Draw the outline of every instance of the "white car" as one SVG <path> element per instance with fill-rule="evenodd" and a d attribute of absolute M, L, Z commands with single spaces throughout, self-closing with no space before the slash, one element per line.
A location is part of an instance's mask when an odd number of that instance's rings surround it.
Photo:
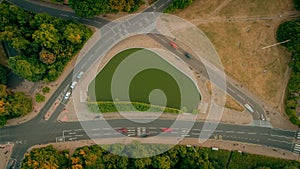
<path fill-rule="evenodd" d="M 247 103 L 244 105 L 246 109 L 252 113 L 254 113 L 254 111 L 252 107 Z"/>
<path fill-rule="evenodd" d="M 69 90 L 65 95 L 64 99 L 66 100 L 70 97 L 71 93 Z"/>
<path fill-rule="evenodd" d="M 72 88 L 73 90 L 78 82 L 77 81 L 73 81 L 71 85 L 70 86 L 71 90 Z"/>
<path fill-rule="evenodd" d="M 77 77 L 79 80 L 84 73 L 82 70 L 77 76 Z"/>

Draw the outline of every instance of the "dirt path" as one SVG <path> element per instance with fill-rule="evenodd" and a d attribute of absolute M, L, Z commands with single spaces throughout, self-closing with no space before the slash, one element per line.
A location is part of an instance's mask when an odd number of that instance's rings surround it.
<path fill-rule="evenodd" d="M 233 0 L 226 0 L 222 2 L 214 11 L 209 14 L 210 16 L 214 16 L 222 9 L 232 1 Z"/>

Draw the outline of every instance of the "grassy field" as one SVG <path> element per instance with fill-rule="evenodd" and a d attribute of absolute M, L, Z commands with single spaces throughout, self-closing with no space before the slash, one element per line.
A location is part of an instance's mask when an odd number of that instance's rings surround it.
<path fill-rule="evenodd" d="M 126 90 L 125 95 L 121 92 L 117 92 L 117 101 L 128 101 L 135 102 L 150 103 L 150 99 L 152 104 L 160 106 L 165 106 L 164 101 L 160 95 L 155 94 L 156 88 L 164 92 L 167 101 L 166 106 L 167 107 L 179 109 L 186 107 L 189 112 L 191 112 L 196 109 L 200 100 L 200 96 L 198 91 L 192 80 L 164 60 L 156 54 L 148 50 L 143 50 L 135 48 L 136 49 L 129 49 L 119 53 L 110 60 L 91 83 L 89 86 L 89 96 L 92 101 L 113 101 L 111 91 L 112 79 L 116 70 L 122 61 L 125 61 L 128 56 L 132 56 L 133 53 L 138 52 L 138 59 L 143 59 L 143 57 L 151 58 L 151 62 L 157 66 L 156 68 L 149 68 L 136 73 L 130 82 L 129 89 L 116 89 L 119 90 Z M 130 100 L 126 100 L 126 95 L 129 95 Z M 140 65 L 130 65 L 129 68 Z M 122 84 L 119 86 L 123 87 Z"/>

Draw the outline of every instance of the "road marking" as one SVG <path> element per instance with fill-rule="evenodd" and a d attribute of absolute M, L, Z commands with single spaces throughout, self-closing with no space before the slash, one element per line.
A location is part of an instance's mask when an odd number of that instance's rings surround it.
<path fill-rule="evenodd" d="M 271 134 L 271 136 L 276 137 L 287 138 L 291 138 L 287 136 L 275 135 Z"/>
<path fill-rule="evenodd" d="M 208 132 L 212 130 L 203 130 L 204 132 Z"/>
<path fill-rule="evenodd" d="M 63 16 L 68 17 L 68 15 L 62 14 L 59 15 Z"/>
<path fill-rule="evenodd" d="M 248 132 L 248 134 L 252 134 L 250 135 L 257 134 L 254 132 Z"/>
<path fill-rule="evenodd" d="M 95 133 L 97 134 L 91 134 L 94 136 L 98 136 L 102 134 L 99 133 Z"/>
<path fill-rule="evenodd" d="M 79 19 L 79 17 L 73 16 L 72 17 L 72 18 Z"/>
<path fill-rule="evenodd" d="M 77 130 L 73 130 L 76 131 L 82 131 L 84 129 L 75 129 Z"/>
<path fill-rule="evenodd" d="M 77 137 L 82 137 L 84 135 L 74 135 Z"/>
<path fill-rule="evenodd" d="M 94 128 L 96 129 L 91 129 L 94 131 L 102 130 L 99 128 Z"/>
<path fill-rule="evenodd" d="M 112 135 L 112 133 L 104 133 L 104 135 L 108 135 L 106 136 L 111 135 Z"/>
<path fill-rule="evenodd" d="M 290 142 L 279 140 L 272 139 L 268 138 L 268 140 L 276 142 L 280 142 L 289 144 L 293 144 Z"/>
<path fill-rule="evenodd" d="M 77 133 L 75 132 L 73 132 L 68 134 L 73 135 Z"/>
<path fill-rule="evenodd" d="M 223 132 L 223 130 L 215 130 L 215 132 Z"/>
<path fill-rule="evenodd" d="M 73 130 L 63 130 L 63 132 L 71 132 Z"/>
<path fill-rule="evenodd" d="M 270 135 L 267 133 L 260 133 L 260 135 Z"/>
<path fill-rule="evenodd" d="M 149 127 L 149 129 L 157 129 L 157 127 Z"/>
<path fill-rule="evenodd" d="M 225 131 L 225 133 L 234 133 L 234 131 Z"/>
<path fill-rule="evenodd" d="M 103 128 L 103 130 L 112 130 L 112 128 Z"/>
<path fill-rule="evenodd" d="M 244 134 L 246 132 L 236 132 L 239 134 Z"/>
<path fill-rule="evenodd" d="M 99 24 L 103 24 L 101 22 L 97 21 L 92 21 Z"/>
<path fill-rule="evenodd" d="M 201 129 L 192 129 L 195 131 L 201 131 Z"/>

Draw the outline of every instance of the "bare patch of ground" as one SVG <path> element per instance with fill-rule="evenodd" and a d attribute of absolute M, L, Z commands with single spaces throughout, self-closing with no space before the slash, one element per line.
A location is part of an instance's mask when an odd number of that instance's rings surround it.
<path fill-rule="evenodd" d="M 228 95 L 226 95 L 226 100 L 225 107 L 229 109 L 235 110 L 239 112 L 245 111 L 244 110 L 243 106 L 240 105 L 242 104 L 240 104 L 230 96 Z"/>
<path fill-rule="evenodd" d="M 290 55 L 285 48 L 281 46 L 277 46 L 263 50 L 262 47 L 276 43 L 276 31 L 280 23 L 287 19 L 291 14 L 300 13 L 294 10 L 292 0 L 283 1 L 273 0 L 224 0 L 195 0 L 193 4 L 184 10 L 179 10 L 174 14 L 178 16 L 190 21 L 198 26 L 208 37 L 212 42 L 219 54 L 221 60 L 225 69 L 226 74 L 231 77 L 243 88 L 249 91 L 257 96 L 261 103 L 269 111 L 268 115 L 274 127 L 286 128 L 287 125 L 290 130 L 294 128 L 285 116 L 283 110 L 283 98 L 287 80 L 288 64 L 290 60 Z"/>
<path fill-rule="evenodd" d="M 7 164 L 8 164 L 12 153 L 13 147 L 15 145 L 11 144 L 0 144 L 0 169 L 5 169 L 7 168 Z"/>

